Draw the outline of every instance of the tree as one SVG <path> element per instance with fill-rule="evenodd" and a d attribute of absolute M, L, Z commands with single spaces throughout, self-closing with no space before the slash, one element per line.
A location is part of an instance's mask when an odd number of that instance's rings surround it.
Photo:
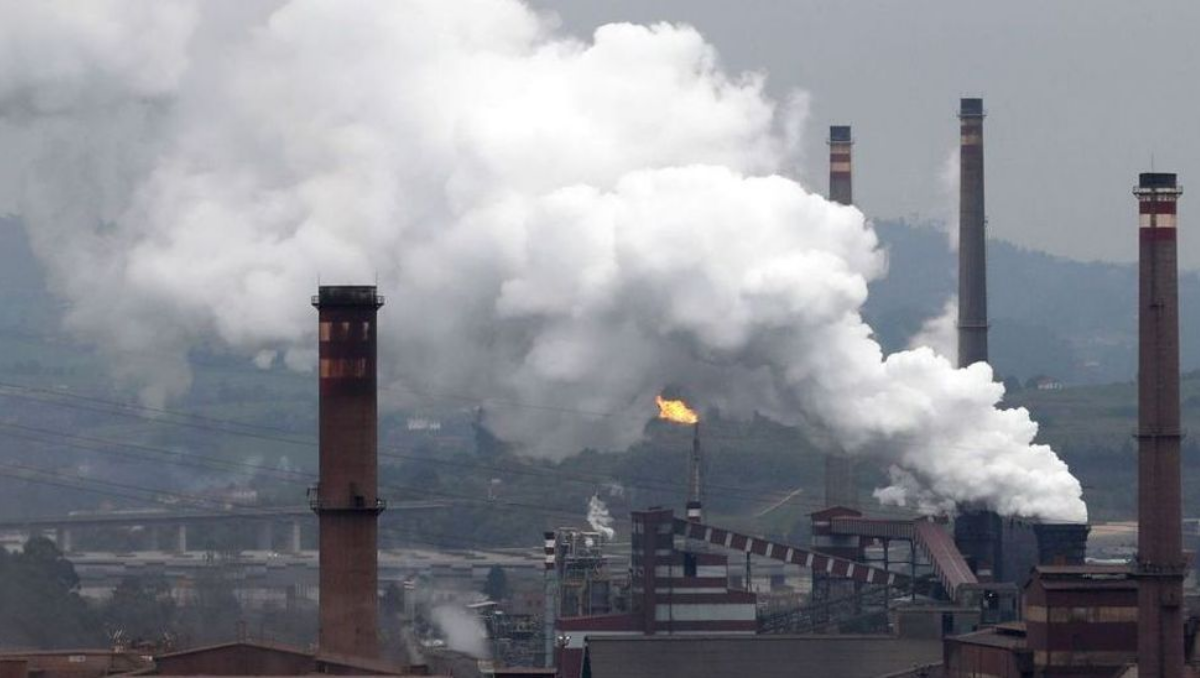
<path fill-rule="evenodd" d="M 212 562 L 206 567 L 201 569 L 194 581 L 194 595 L 192 600 L 182 608 L 178 617 L 181 634 L 194 643 L 209 643 L 229 641 L 236 637 L 238 622 L 242 620 L 242 608 L 234 592 L 231 569 L 235 566 L 221 559 L 210 556 Z"/>
<path fill-rule="evenodd" d="M 498 566 L 492 566 L 489 571 L 482 591 L 493 601 L 502 601 L 508 597 L 508 587 L 507 576 L 504 570 Z"/>
<path fill-rule="evenodd" d="M 1016 393 L 1022 390 L 1022 385 L 1019 379 L 1014 376 L 1010 375 L 1005 377 L 1004 377 L 1002 382 L 1005 387 L 1006 393 L 1011 394 Z"/>
<path fill-rule="evenodd" d="M 145 641 L 156 641 L 173 632 L 176 624 L 175 616 L 176 606 L 170 594 L 170 587 L 167 581 L 161 577 L 127 577 L 122 579 L 114 590 L 112 597 L 102 606 L 101 614 L 109 633 L 122 632 L 125 638 L 132 642 Z"/>
<path fill-rule="evenodd" d="M 0 637 L 9 645 L 43 648 L 57 648 L 101 643 L 105 639 L 99 620 L 78 592 L 79 580 L 73 566 L 49 539 L 38 536 L 30 539 L 20 553 L 9 554 L 0 549 Z"/>

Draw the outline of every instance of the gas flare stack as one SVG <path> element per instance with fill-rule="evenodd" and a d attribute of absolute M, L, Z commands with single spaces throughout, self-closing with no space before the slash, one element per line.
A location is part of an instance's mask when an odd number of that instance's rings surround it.
<path fill-rule="evenodd" d="M 688 497 L 686 507 L 686 519 L 693 522 L 702 522 L 703 518 L 702 503 L 703 481 L 703 461 L 700 437 L 700 425 L 698 421 L 693 424 L 692 452 L 689 458 L 688 477 Z"/>
<path fill-rule="evenodd" d="M 1139 527 L 1136 571 L 1139 601 L 1138 640 L 1139 675 L 1179 678 L 1184 668 L 1183 589 L 1185 562 L 1182 545 L 1180 389 L 1177 260 L 1177 201 L 1182 192 L 1173 173 L 1142 173 L 1134 192 L 1139 204 L 1139 361 L 1138 384 L 1138 505 Z"/>
<path fill-rule="evenodd" d="M 852 172 L 852 152 L 853 140 L 850 126 L 831 126 L 829 133 L 829 200 L 844 205 L 853 205 Z M 840 506 L 850 508 L 858 508 L 854 461 L 848 456 L 830 453 L 825 456 L 825 507 Z"/>
<path fill-rule="evenodd" d="M 377 495 L 377 311 L 384 303 L 375 286 L 321 286 L 312 301 L 319 315 L 319 484 L 310 494 L 310 502 L 319 519 L 320 576 L 319 647 L 322 653 L 374 658 L 379 656 L 377 610 L 377 521 L 386 504 Z"/>

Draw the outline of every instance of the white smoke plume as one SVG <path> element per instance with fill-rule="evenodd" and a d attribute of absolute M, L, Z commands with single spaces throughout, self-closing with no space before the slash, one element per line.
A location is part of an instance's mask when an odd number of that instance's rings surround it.
<path fill-rule="evenodd" d="M 597 494 L 593 494 L 588 502 L 587 520 L 593 531 L 600 533 L 607 541 L 611 541 L 615 535 L 615 531 L 612 526 L 614 520 L 609 512 L 606 504 Z"/>
<path fill-rule="evenodd" d="M 378 282 L 389 303 L 381 315 L 381 376 L 405 405 L 440 392 L 487 402 L 494 432 L 531 453 L 564 456 L 582 448 L 621 449 L 639 438 L 660 387 L 673 383 L 726 412 L 819 426 L 851 453 L 873 455 L 909 475 L 887 496 L 912 503 L 914 494 L 987 505 L 1003 513 L 1083 521 L 1080 485 L 1049 447 L 1032 444 L 1037 428 L 1024 410 L 997 410 L 1002 393 L 985 364 L 960 371 L 927 348 L 884 356 L 859 314 L 870 283 L 887 269 L 875 235 L 855 208 L 833 205 L 779 174 L 790 164 L 802 109 L 777 106 L 765 96 L 760 75 L 726 75 L 713 48 L 688 26 L 608 24 L 585 42 L 567 38 L 517 0 L 410 0 L 349 7 L 333 0 L 262 3 L 97 1 L 86 4 L 0 0 L 0 148 L 0 211 L 20 216 L 68 309 L 67 326 L 110 352 L 116 376 L 157 403 L 189 388 L 188 349 L 200 345 L 244 355 L 248 362 L 312 369 L 315 320 L 307 301 L 317 282 Z"/>
<path fill-rule="evenodd" d="M 956 147 L 948 153 L 941 167 L 938 177 L 940 211 L 937 221 L 943 224 L 951 250 L 957 251 L 959 242 L 959 190 L 961 177 L 960 162 L 960 149 Z"/>
<path fill-rule="evenodd" d="M 954 364 L 957 364 L 957 320 L 958 306 L 957 295 L 949 298 L 938 315 L 925 321 L 918 333 L 909 340 L 909 348 L 928 347 Z"/>
<path fill-rule="evenodd" d="M 477 615 L 458 605 L 448 604 L 434 607 L 430 614 L 431 620 L 443 636 L 447 647 L 478 659 L 487 659 L 490 655 L 487 640 L 487 631 L 482 621 Z"/>

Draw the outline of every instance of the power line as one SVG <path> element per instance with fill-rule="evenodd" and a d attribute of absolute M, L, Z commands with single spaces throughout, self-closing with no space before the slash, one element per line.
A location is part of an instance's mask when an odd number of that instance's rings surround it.
<path fill-rule="evenodd" d="M 0 467 L 0 476 L 24 482 L 87 492 L 120 498 L 146 505 L 158 505 L 177 508 L 176 504 L 163 498 L 172 494 L 150 489 L 141 489 L 140 491 L 162 495 L 155 497 L 144 497 L 133 492 L 113 490 L 102 487 L 89 487 L 88 483 L 96 482 L 90 479 L 75 478 L 76 482 L 69 482 L 53 479 L 64 474 L 51 474 L 51 478 L 31 477 L 18 473 L 6 472 Z M 495 549 L 526 549 L 526 545 L 503 546 L 489 545 L 482 541 L 467 536 L 381 525 L 380 532 L 394 536 L 404 537 L 413 542 L 442 548 L 445 544 L 413 539 L 411 535 L 421 535 L 440 538 L 444 541 L 456 542 L 477 551 L 503 553 Z M 230 519 L 245 517 L 261 517 L 261 514 L 237 512 L 228 512 Z"/>
<path fill-rule="evenodd" d="M 406 459 L 427 463 L 466 467 L 485 468 L 497 472 L 527 475 L 572 477 L 580 482 L 610 483 L 612 479 L 605 475 L 577 472 L 573 474 L 561 469 L 535 469 L 531 467 L 516 469 L 429 458 L 385 450 L 380 452 L 380 456 Z M 250 433 L 198 423 L 167 421 L 130 412 L 117 413 L 161 425 L 179 425 L 209 431 L 310 447 L 317 447 L 315 442 Z M 773 493 L 786 494 L 782 491 L 750 491 L 735 487 L 709 483 L 705 488 L 711 496 L 757 502 L 770 501 Z M 626 478 L 621 484 L 653 490 L 675 490 L 677 485 L 668 481 L 644 478 Z M 34 397 L 29 399 L 70 408 L 102 411 L 74 404 Z M 241 426 L 255 427 L 255 425 L 209 417 L 202 417 L 207 423 L 231 423 Z M 159 408 L 146 408 L 155 412 L 178 416 L 193 416 L 188 414 Z M 128 404 L 96 398 L 85 398 L 88 400 L 124 407 Z M 23 389 L 28 387 L 0 381 L 0 387 Z M 102 444 L 136 446 L 131 444 L 108 441 L 96 441 Z M 44 389 L 32 389 L 42 393 L 60 395 L 55 392 Z M 22 398 L 22 394 L 10 393 L 0 393 L 0 395 Z M 818 502 L 793 502 L 819 507 Z M 270 471 L 269 467 L 249 465 L 254 468 Z"/>

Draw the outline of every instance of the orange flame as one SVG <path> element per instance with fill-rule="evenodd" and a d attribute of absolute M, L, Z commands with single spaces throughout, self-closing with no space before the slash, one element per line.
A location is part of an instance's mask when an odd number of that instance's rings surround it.
<path fill-rule="evenodd" d="M 683 400 L 666 400 L 660 394 L 656 398 L 656 402 L 659 408 L 659 418 L 674 422 L 684 424 L 696 424 L 699 420 L 698 415 L 691 409 L 687 405 Z"/>

